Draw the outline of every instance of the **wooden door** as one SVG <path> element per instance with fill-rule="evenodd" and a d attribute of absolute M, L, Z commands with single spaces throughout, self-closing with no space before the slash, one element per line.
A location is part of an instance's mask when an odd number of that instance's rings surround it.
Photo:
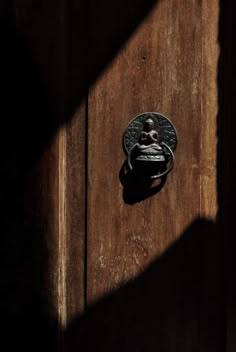
<path fill-rule="evenodd" d="M 219 85 L 221 78 L 219 68 L 223 61 L 220 52 L 224 30 L 222 24 L 222 10 L 219 0 L 209 2 L 193 0 L 125 1 L 49 1 L 16 0 L 1 2 L 3 50 L 1 66 L 4 86 L 3 109 L 6 113 L 2 131 L 11 131 L 11 144 L 4 137 L 3 182 L 3 197 L 5 208 L 3 215 L 3 292 L 2 329 L 10 350 L 22 345 L 26 350 L 85 351 L 197 351 L 232 351 L 225 334 L 226 302 L 223 250 L 222 224 L 226 222 L 226 212 L 222 210 L 222 186 L 228 182 L 229 171 L 221 178 L 218 170 L 225 165 L 219 156 L 222 149 L 221 132 L 223 121 Z M 138 114 L 148 111 L 157 111 L 169 117 L 176 127 L 179 141 L 176 153 L 176 165 L 160 192 L 149 196 L 133 197 L 122 181 L 122 167 L 126 158 L 122 146 L 122 136 L 130 120 Z"/>

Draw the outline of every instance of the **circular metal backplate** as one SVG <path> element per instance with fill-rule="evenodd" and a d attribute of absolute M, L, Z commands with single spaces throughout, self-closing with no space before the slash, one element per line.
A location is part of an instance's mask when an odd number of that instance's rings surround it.
<path fill-rule="evenodd" d="M 174 126 L 168 118 L 163 115 L 159 113 L 153 112 L 146 112 L 139 115 L 132 119 L 124 133 L 123 138 L 123 144 L 126 154 L 128 154 L 131 148 L 139 141 L 140 135 L 143 129 L 144 122 L 149 118 L 153 120 L 155 125 L 154 128 L 159 134 L 160 138 L 160 142 L 164 142 L 171 148 L 173 152 L 176 150 L 177 142 L 177 135 L 176 130 Z"/>

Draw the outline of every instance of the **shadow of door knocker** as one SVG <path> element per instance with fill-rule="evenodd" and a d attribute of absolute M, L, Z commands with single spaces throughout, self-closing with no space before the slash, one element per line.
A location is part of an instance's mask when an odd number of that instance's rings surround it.
<path fill-rule="evenodd" d="M 127 162 L 128 172 L 134 172 L 144 178 L 153 180 L 157 179 L 161 179 L 166 176 L 173 169 L 175 162 L 175 158 L 174 154 L 177 144 L 177 133 L 175 128 L 171 121 L 162 114 L 154 112 L 148 112 L 136 116 L 129 124 L 123 135 L 123 144 L 124 150 L 127 156 Z"/>

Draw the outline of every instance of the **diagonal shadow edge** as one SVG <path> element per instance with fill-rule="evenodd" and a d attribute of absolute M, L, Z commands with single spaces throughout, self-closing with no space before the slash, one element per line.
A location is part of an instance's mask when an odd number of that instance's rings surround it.
<path fill-rule="evenodd" d="M 1 219 L 1 244 L 0 255 L 1 261 L 0 272 L 2 280 L 1 295 L 1 328 L 3 339 L 11 352 L 17 346 L 24 346 L 24 350 L 53 350 L 58 336 L 58 324 L 53 305 L 54 293 L 52 285 L 54 278 L 52 268 L 55 264 L 55 259 L 52 234 L 55 218 L 54 212 L 56 197 L 50 193 L 57 179 L 57 146 L 53 144 L 53 138 L 59 128 L 71 118 L 74 110 L 86 95 L 88 91 L 88 85 L 92 83 L 135 29 L 157 1 L 135 1 L 131 0 L 112 3 L 108 1 L 93 3 L 93 21 L 100 12 L 99 29 L 97 33 L 104 34 L 111 43 L 104 41 L 105 49 L 101 51 L 101 41 L 95 38 L 93 44 L 88 39 L 88 30 L 87 15 L 89 10 L 89 1 L 42 1 L 34 2 L 28 1 L 0 0 L 1 82 L 2 87 L 1 104 L 2 119 L 1 126 L 3 132 L 1 137 L 2 165 L 2 203 L 4 207 Z M 88 71 L 88 65 L 94 62 L 95 67 Z M 111 31 L 107 31 L 108 25 L 113 29 L 114 39 Z M 108 20 L 103 22 L 104 15 Z"/>
<path fill-rule="evenodd" d="M 5 87 L 2 110 L 8 113 L 2 124 L 4 131 L 12 131 L 11 126 L 15 126 L 11 148 L 16 150 L 27 159 L 25 167 L 32 161 L 37 160 L 50 143 L 60 127 L 69 122 L 80 105 L 88 94 L 88 90 L 149 13 L 159 0 L 137 1 L 132 0 L 111 2 L 104 0 L 102 2 L 81 0 L 68 2 L 64 0 L 58 1 L 53 0 L 47 6 L 39 5 L 33 8 L 28 1 L 24 6 L 17 5 L 12 1 L 1 0 L 0 5 L 2 24 L 0 30 L 2 42 L 2 51 L 1 64 L 3 76 L 2 86 Z M 9 103 L 14 100 L 14 104 Z"/>
<path fill-rule="evenodd" d="M 219 210 L 216 223 L 203 219 L 196 220 L 179 239 L 160 259 L 156 261 L 139 277 L 96 303 L 82 316 L 75 319 L 65 332 L 68 351 L 75 351 L 79 346 L 84 351 L 89 351 L 95 348 L 99 351 L 126 351 L 130 350 L 145 351 L 185 351 L 234 351 L 236 345 L 233 331 L 235 326 L 235 280 L 232 280 L 235 264 L 235 240 L 232 230 L 235 205 L 232 195 L 235 188 L 235 161 L 230 151 L 234 150 L 235 140 L 233 134 L 236 126 L 233 117 L 233 86 L 232 64 L 233 56 L 232 49 L 233 45 L 232 14 L 229 5 L 220 1 L 219 43 L 221 49 L 218 67 L 218 92 L 219 110 L 217 118 L 218 137 L 217 160 L 217 181 Z M 199 334 L 197 340 L 192 331 L 193 321 L 197 321 L 202 328 L 198 330 Z M 202 279 L 207 281 L 206 292 L 201 292 Z M 185 323 L 185 332 L 180 330 L 184 319 Z M 190 341 L 187 350 L 183 341 Z M 170 341 L 179 341 L 179 344 Z"/>
<path fill-rule="evenodd" d="M 64 333 L 66 342 L 66 351 L 73 352 L 80 348 L 84 351 L 128 351 L 132 350 L 139 351 L 172 351 L 174 346 L 174 351 L 215 351 L 217 347 L 223 352 L 224 334 L 222 327 L 222 319 L 224 315 L 224 308 L 222 298 L 222 282 L 220 278 L 222 267 L 222 250 L 220 246 L 220 233 L 213 222 L 205 219 L 196 219 L 175 244 L 168 249 L 160 258 L 156 260 L 141 274 L 136 278 L 107 296 L 102 298 L 86 310 L 85 314 L 77 318 L 69 325 Z"/>
<path fill-rule="evenodd" d="M 224 208 L 223 210 L 221 201 L 220 204 L 219 218 L 221 222 L 221 226 L 225 227 L 230 234 L 230 225 L 228 225 L 232 223 L 234 204 L 231 193 L 231 190 L 234 190 L 234 170 L 229 170 L 227 166 L 226 172 L 223 176 L 219 174 L 226 161 L 220 157 L 220 159 L 218 162 L 218 179 L 220 186 L 219 192 L 220 196 L 224 195 Z M 232 121 L 233 111 L 233 91 L 229 84 L 226 90 L 223 94 L 227 102 L 228 108 L 225 107 L 226 103 L 221 101 L 220 102 L 219 125 L 226 124 L 226 128 L 224 128 L 224 133 L 223 146 L 222 144 L 221 131 L 219 137 L 219 149 L 220 153 L 226 155 L 230 155 L 230 151 L 234 149 L 234 143 L 233 132 L 234 122 Z M 229 279 L 232 274 L 232 270 L 234 261 L 232 256 L 233 254 L 233 248 L 235 248 L 235 241 L 230 236 L 227 238 L 226 249 L 227 252 L 230 247 L 230 258 L 227 265 L 227 269 L 231 265 L 232 267 L 229 271 L 226 276 Z M 225 64 L 221 63 L 224 67 L 224 73 L 222 73 L 223 77 L 227 79 L 227 77 L 233 86 L 230 69 L 230 64 L 225 73 Z M 232 39 L 230 35 L 227 39 L 224 35 L 220 40 L 221 45 L 223 45 L 223 41 L 227 41 L 225 45 L 232 44 Z M 224 56 L 228 57 L 229 63 L 231 63 L 232 52 L 231 54 L 226 50 Z M 227 83 L 222 83 L 222 80 L 220 80 L 219 89 L 220 93 L 222 90 L 221 83 L 225 87 Z M 230 292 L 231 300 L 233 300 L 232 292 L 234 292 L 234 288 L 231 287 Z M 222 190 L 227 184 L 227 195 Z M 231 156 L 230 161 L 231 165 L 235 164 Z M 227 117 L 227 121 L 223 120 L 222 115 Z M 50 128 L 50 130 L 47 135 L 49 135 L 53 129 Z M 210 233 L 214 233 L 214 231 L 209 230 Z M 227 140 L 230 135 L 230 141 Z M 26 145 L 30 146 L 30 142 Z M 228 15 L 230 15 L 227 9 Z M 54 123 L 51 125 L 54 126 Z"/>

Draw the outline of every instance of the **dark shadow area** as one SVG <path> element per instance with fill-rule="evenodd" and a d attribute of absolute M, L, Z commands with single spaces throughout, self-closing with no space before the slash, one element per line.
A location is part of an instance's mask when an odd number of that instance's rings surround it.
<path fill-rule="evenodd" d="M 56 279 L 54 274 L 56 250 L 52 235 L 55 219 L 52 211 L 55 204 L 53 190 L 57 168 L 57 159 L 56 146 L 50 147 L 54 136 L 62 124 L 67 122 L 86 95 L 89 87 L 97 78 L 104 68 L 113 58 L 117 51 L 143 19 L 156 1 L 152 0 L 100 1 L 62 1 L 0 0 L 0 36 L 1 54 L 0 58 L 1 86 L 1 168 L 2 199 L 1 224 L 0 271 L 1 282 L 0 295 L 0 323 L 2 347 L 9 351 L 17 350 L 32 351 L 57 351 L 59 333 L 55 316 L 56 293 L 53 284 Z"/>
<path fill-rule="evenodd" d="M 48 235 L 50 218 L 46 213 L 50 210 L 50 205 L 44 208 L 42 185 L 42 164 L 39 159 L 44 146 L 48 144 L 48 139 L 53 125 L 52 112 L 53 108 L 49 106 L 47 91 L 43 85 L 41 68 L 32 60 L 32 53 L 24 39 L 17 30 L 14 3 L 10 1 L 0 1 L 0 36 L 1 54 L 0 58 L 1 86 L 1 137 L 0 141 L 1 149 L 1 201 L 2 205 L 1 218 L 0 273 L 1 280 L 0 297 L 0 319 L 1 341 L 2 348 L 11 351 L 18 349 L 40 351 L 45 348 L 45 340 L 49 349 L 55 344 L 56 324 L 50 304 L 49 267 L 49 246 Z"/>
<path fill-rule="evenodd" d="M 131 205 L 141 201 L 160 192 L 166 181 L 167 176 L 162 177 L 160 180 L 156 181 L 142 175 L 138 169 L 138 171 L 134 169 L 133 172 L 129 171 L 125 161 L 122 166 L 120 170 L 119 177 L 121 183 L 123 187 L 123 198 L 124 202 Z"/>
<path fill-rule="evenodd" d="M 84 97 L 85 89 L 89 89 L 103 71 L 107 64 L 111 62 L 115 57 L 117 52 L 125 43 L 151 10 L 153 6 L 159 2 L 159 0 L 122 0 L 116 1 L 102 0 L 100 1 L 96 0 L 84 1 L 67 1 L 66 12 L 66 18 L 68 19 L 66 23 L 68 36 L 66 37 L 67 47 L 67 103 L 65 117 L 70 118 L 74 111 L 78 106 L 78 102 Z"/>
<path fill-rule="evenodd" d="M 44 186 L 50 184 L 51 169 L 45 171 L 45 165 L 53 165 L 54 156 L 49 153 L 44 153 L 58 128 L 69 119 L 87 93 L 89 87 L 113 58 L 118 50 L 140 23 L 156 1 L 140 0 L 86 2 L 82 1 L 68 1 L 62 16 L 58 1 L 24 1 L 0 0 L 0 22 L 1 54 L 0 59 L 1 81 L 1 105 L 2 197 L 0 267 L 1 283 L 0 324 L 2 336 L 2 346 L 7 345 L 7 351 L 19 349 L 26 351 L 56 351 L 58 335 L 57 325 L 51 303 L 53 293 L 51 287 L 50 260 L 53 249 L 49 240 L 51 219 L 50 208 L 46 194 L 49 190 Z M 219 214 L 217 224 L 199 219 L 189 227 L 178 242 L 139 277 L 92 307 L 84 315 L 73 322 L 65 334 L 68 352 L 80 351 L 163 351 L 200 352 L 224 351 L 227 342 L 227 352 L 235 351 L 236 342 L 234 334 L 236 310 L 235 301 L 236 289 L 234 276 L 236 243 L 234 232 L 235 186 L 236 173 L 234 152 L 236 141 L 234 135 L 236 121 L 235 117 L 233 68 L 234 58 L 234 35 L 232 27 L 233 17 L 230 2 L 222 2 L 219 39 L 222 50 L 219 65 L 218 176 Z M 226 259 L 223 266 L 223 252 Z M 86 20 L 89 11 L 90 21 Z"/>
<path fill-rule="evenodd" d="M 219 213 L 217 225 L 221 232 L 221 244 L 224 254 L 224 276 L 223 274 L 224 290 L 225 318 L 225 351 L 232 352 L 236 350 L 236 282 L 235 278 L 236 262 L 235 209 L 236 180 L 236 159 L 234 153 L 236 146 L 235 132 L 236 128 L 235 88 L 235 78 L 236 46 L 235 42 L 236 30 L 234 24 L 234 3 L 230 0 L 226 1 L 220 0 L 220 20 L 219 41 L 221 52 L 219 60 L 218 87 L 218 100 L 219 104 L 218 123 L 218 149 L 217 153 L 218 159 L 217 165 L 218 177 L 218 193 Z"/>
<path fill-rule="evenodd" d="M 222 291 L 219 237 L 214 224 L 209 221 L 201 220 L 196 220 L 186 231 L 177 243 L 172 246 L 161 258 L 156 261 L 142 274 L 136 279 L 100 301 L 87 311 L 84 317 L 80 318 L 71 325 L 66 333 L 67 346 L 66 351 L 71 352 L 80 350 L 85 351 L 112 351 L 116 352 L 141 351 L 157 352 L 162 351 L 200 352 L 222 351 Z"/>
<path fill-rule="evenodd" d="M 234 98 L 234 70 L 235 46 L 234 39 L 232 1 L 220 1 L 219 41 L 220 51 L 218 70 L 218 94 L 219 110 L 217 118 L 218 129 L 217 184 L 219 210 L 216 223 L 203 219 L 196 219 L 182 235 L 178 241 L 159 259 L 153 262 L 147 270 L 135 279 L 88 308 L 84 315 L 74 320 L 65 333 L 67 352 L 73 352 L 78 350 L 87 351 L 127 351 L 202 352 L 232 352 L 236 350 L 236 299 L 235 263 L 236 243 L 234 218 L 235 210 L 236 172 L 234 151 L 236 141 L 234 135 L 236 126 Z"/>

